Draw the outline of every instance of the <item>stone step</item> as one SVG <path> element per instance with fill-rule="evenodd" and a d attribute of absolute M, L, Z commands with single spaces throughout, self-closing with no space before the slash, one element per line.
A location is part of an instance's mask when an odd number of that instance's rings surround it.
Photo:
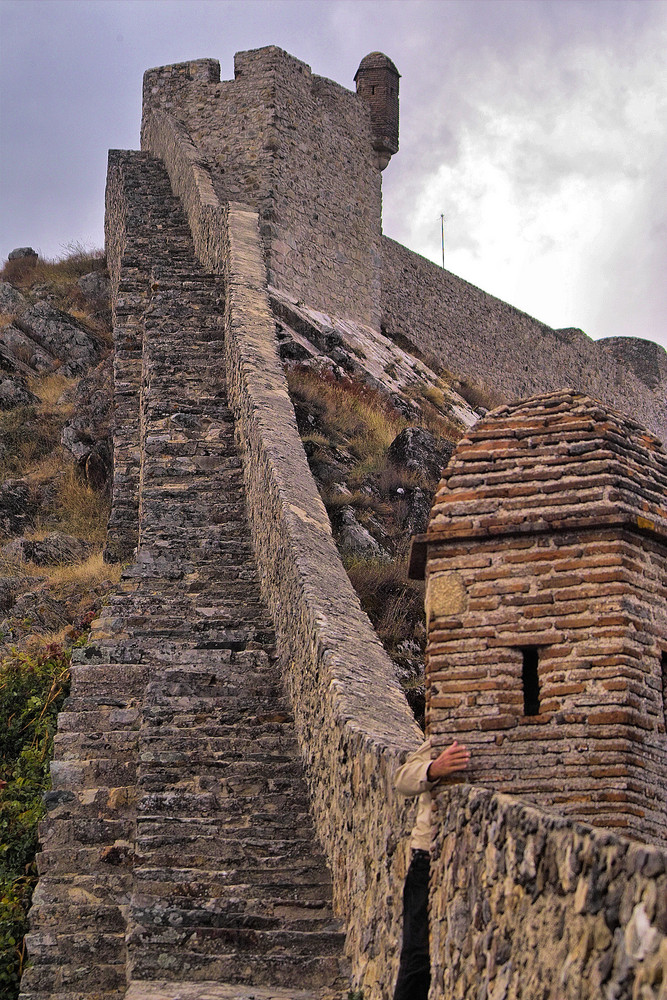
<path fill-rule="evenodd" d="M 23 992 L 23 980 L 21 981 L 22 991 L 19 995 L 19 1000 L 124 1000 L 126 993 L 126 988 L 125 984 L 111 991 L 99 990 L 72 991 L 68 989 L 55 992 L 48 990 L 48 992 Z M 31 969 L 24 973 L 24 980 L 29 976 Z"/>
<path fill-rule="evenodd" d="M 291 927 L 286 930 L 262 929 L 255 927 L 205 924 L 199 921 L 188 925 L 170 926 L 168 914 L 161 914 L 162 920 L 153 912 L 141 911 L 133 908 L 131 912 L 132 925 L 126 941 L 134 958 L 142 951 L 168 950 L 173 951 L 184 949 L 205 956 L 237 955 L 240 962 L 250 952 L 274 958 L 294 959 L 301 957 L 341 955 L 345 937 L 340 931 L 311 930 L 301 930 Z M 147 918 L 150 923 L 144 923 L 142 918 Z"/>
<path fill-rule="evenodd" d="M 349 983 L 342 983 L 339 990 L 304 990 L 296 986 L 284 987 L 260 987 L 256 985 L 246 986 L 236 983 L 223 983 L 216 981 L 183 981 L 173 982 L 160 980 L 156 981 L 136 981 L 130 982 L 125 1000 L 346 1000 L 349 989 Z M 62 1000 L 71 1000 L 68 996 Z"/>
<path fill-rule="evenodd" d="M 64 966 L 63 957 L 67 959 L 67 964 L 75 966 L 82 963 L 98 965 L 121 966 L 125 959 L 125 932 L 119 933 L 108 932 L 102 933 L 96 930 L 91 932 L 63 933 L 56 931 L 30 931 L 25 940 L 30 960 L 34 962 L 38 959 L 41 966 Z"/>
<path fill-rule="evenodd" d="M 65 951 L 66 941 L 56 944 L 56 955 L 53 962 L 45 962 L 41 955 L 34 954 L 28 941 L 27 946 L 28 960 L 36 962 L 33 967 L 27 969 L 22 978 L 21 985 L 28 996 L 47 997 L 51 1000 L 58 1000 L 71 994 L 83 997 L 87 1000 L 96 1000 L 101 996 L 123 997 L 127 986 L 126 969 L 126 961 L 115 963 L 106 963 L 95 960 L 94 946 L 87 958 L 83 954 L 79 960 L 81 964 L 71 964 Z"/>
<path fill-rule="evenodd" d="M 341 933 L 341 923 L 333 914 L 330 904 L 326 901 L 315 901 L 310 904 L 281 900 L 276 901 L 260 899 L 207 900 L 200 906 L 184 897 L 180 904 L 174 901 L 166 910 L 162 900 L 148 895 L 135 894 L 132 901 L 131 920 L 145 927 L 152 923 L 163 926 L 172 926 L 180 928 L 213 927 L 241 928 L 279 931 L 287 935 L 293 931 Z"/>
<path fill-rule="evenodd" d="M 137 769 L 135 760 L 124 760 L 113 757 L 99 757 L 86 760 L 66 761 L 55 759 L 50 764 L 51 786 L 52 790 L 74 790 L 100 787 L 115 788 L 133 786 L 136 782 Z"/>
<path fill-rule="evenodd" d="M 57 849 L 79 846 L 108 845 L 120 840 L 128 841 L 134 838 L 135 822 L 132 817 L 123 820 L 94 817 L 95 818 L 62 818 L 49 812 L 39 825 L 39 833 L 42 849 L 46 852 Z"/>
<path fill-rule="evenodd" d="M 21 981 L 22 991 L 19 995 L 19 1000 L 123 1000 L 126 996 L 126 983 L 112 991 L 102 990 L 93 990 L 87 989 L 83 992 L 78 990 L 63 990 L 43 992 L 23 992 L 23 981 L 28 978 L 31 970 L 29 968 Z"/>
<path fill-rule="evenodd" d="M 77 762 L 82 761 L 91 761 L 96 758 L 113 760 L 119 763 L 132 761 L 136 755 L 138 740 L 138 731 L 121 730 L 111 731 L 82 733 L 78 731 L 57 732 L 54 738 L 54 752 L 56 760 Z"/>
<path fill-rule="evenodd" d="M 89 930 L 94 927 L 96 933 L 125 935 L 126 927 L 125 915 L 119 906 L 115 905 L 73 903 L 68 900 L 60 903 L 49 901 L 43 904 L 33 904 L 30 913 L 31 929 L 36 932 L 56 931 L 74 921 L 81 927 Z"/>
<path fill-rule="evenodd" d="M 48 875 L 54 878 L 64 876 L 89 876 L 112 867 L 121 875 L 131 870 L 133 859 L 133 845 L 129 840 L 107 845 L 97 845 L 85 847 L 75 845 L 71 847 L 55 848 L 37 854 L 37 864 L 39 875 Z"/>
<path fill-rule="evenodd" d="M 40 906 L 49 903 L 59 904 L 100 906 L 111 905 L 123 906 L 129 904 L 132 887 L 132 875 L 129 869 L 119 869 L 112 864 L 102 864 L 100 869 L 91 874 L 82 874 L 78 872 L 67 874 L 60 874 L 55 877 L 46 875 L 39 880 L 33 895 L 33 903 Z"/>
<path fill-rule="evenodd" d="M 131 695 L 139 695 L 143 692 L 147 679 L 147 672 L 146 667 L 138 664 L 114 663 L 73 663 L 71 669 L 71 692 L 75 695 L 116 694 L 122 692 L 124 697 Z"/>
<path fill-rule="evenodd" d="M 346 967 L 338 956 L 266 955 L 247 952 L 241 956 L 237 953 L 222 955 L 207 955 L 193 949 L 179 948 L 177 953 L 171 950 L 157 951 L 131 949 L 128 966 L 131 978 L 136 979 L 171 976 L 177 981 L 182 969 L 187 970 L 188 979 L 216 980 L 231 983 L 235 982 L 254 986 L 289 986 L 297 981 L 300 989 L 331 986 L 332 982 L 344 980 Z"/>
<path fill-rule="evenodd" d="M 58 717 L 58 729 L 60 733 L 72 732 L 79 733 L 102 733 L 110 731 L 116 732 L 123 729 L 127 731 L 138 730 L 140 722 L 140 712 L 138 707 L 126 708 L 94 707 L 80 711 L 62 711 Z"/>
<path fill-rule="evenodd" d="M 208 870 L 201 868 L 180 868 L 170 865 L 163 868 L 140 866 L 135 868 L 135 891 L 143 896 L 149 895 L 170 902 L 185 896 L 188 900 L 199 899 L 202 903 L 223 897 L 222 902 L 237 898 L 248 901 L 255 899 L 266 900 L 266 906 L 273 906 L 277 901 L 320 902 L 331 898 L 331 875 L 323 865 L 306 864 L 289 870 L 288 874 L 277 872 L 263 872 L 257 868 Z"/>

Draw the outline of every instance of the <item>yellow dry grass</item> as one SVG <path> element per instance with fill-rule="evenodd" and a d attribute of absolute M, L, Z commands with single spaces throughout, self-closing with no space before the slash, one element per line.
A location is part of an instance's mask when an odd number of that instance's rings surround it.
<path fill-rule="evenodd" d="M 88 541 L 101 543 L 105 539 L 108 514 L 108 498 L 94 490 L 85 482 L 72 466 L 58 482 L 56 498 L 47 525 L 50 530 L 57 529 Z"/>
<path fill-rule="evenodd" d="M 57 405 L 60 413 L 69 417 L 72 407 L 68 404 L 57 404 L 60 398 L 66 390 L 74 386 L 78 380 L 56 373 L 33 377 L 29 381 L 29 388 L 40 400 L 43 408 L 51 409 Z"/>
<path fill-rule="evenodd" d="M 80 563 L 58 566 L 40 568 L 39 572 L 47 579 L 51 589 L 57 597 L 60 590 L 68 590 L 74 587 L 84 592 L 108 581 L 115 584 L 119 582 L 122 569 L 121 563 L 104 563 L 102 550 L 99 550 Z"/>

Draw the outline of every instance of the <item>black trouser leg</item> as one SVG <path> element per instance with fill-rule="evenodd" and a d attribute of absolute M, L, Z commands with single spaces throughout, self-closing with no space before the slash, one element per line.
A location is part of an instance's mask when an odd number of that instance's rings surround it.
<path fill-rule="evenodd" d="M 430 982 L 429 935 L 428 915 L 429 857 L 423 852 L 413 854 L 406 878 L 403 897 L 403 936 L 398 977 L 394 994 L 394 1000 L 427 1000 Z"/>

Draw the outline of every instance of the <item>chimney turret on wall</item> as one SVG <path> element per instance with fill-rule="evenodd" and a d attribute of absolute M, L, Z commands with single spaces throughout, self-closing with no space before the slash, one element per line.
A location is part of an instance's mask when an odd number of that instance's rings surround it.
<path fill-rule="evenodd" d="M 393 154 L 398 151 L 399 104 L 398 99 L 400 74 L 392 61 L 381 52 L 373 52 L 363 58 L 354 77 L 357 93 L 370 104 L 373 147 L 378 155 L 378 165 L 380 170 L 384 170 Z"/>

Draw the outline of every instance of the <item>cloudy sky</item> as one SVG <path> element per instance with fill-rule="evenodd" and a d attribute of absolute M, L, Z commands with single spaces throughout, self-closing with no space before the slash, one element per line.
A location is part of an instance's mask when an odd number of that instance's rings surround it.
<path fill-rule="evenodd" d="M 0 0 L 0 259 L 16 246 L 30 245 L 48 257 L 56 257 L 70 244 L 103 245 L 103 201 L 107 148 L 138 148 L 142 73 L 146 68 L 199 57 L 219 58 L 223 78 L 233 78 L 233 53 L 275 43 L 311 65 L 312 70 L 353 89 L 354 72 L 364 54 L 379 49 L 391 56 L 401 73 L 400 150 L 383 174 L 385 233 L 440 263 L 440 214 L 445 216 L 445 259 L 447 268 L 555 327 L 579 326 L 594 338 L 615 335 L 641 336 L 667 344 L 667 170 L 667 2 L 663 0 L 238 0 Z"/>

